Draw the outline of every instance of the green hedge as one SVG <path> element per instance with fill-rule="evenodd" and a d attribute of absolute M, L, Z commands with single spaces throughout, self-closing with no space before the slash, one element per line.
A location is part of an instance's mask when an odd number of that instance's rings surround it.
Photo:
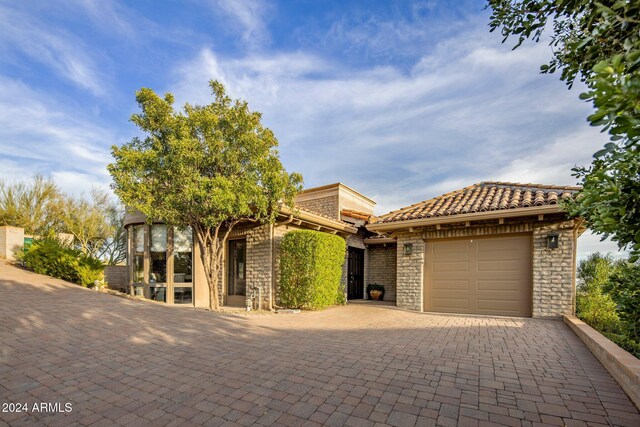
<path fill-rule="evenodd" d="M 46 238 L 34 242 L 23 255 L 22 260 L 28 268 L 37 273 L 51 276 L 79 284 L 85 287 L 93 287 L 96 280 L 100 281 L 104 280 L 103 265 L 100 260 L 84 255 L 78 250 L 66 246 L 54 238 Z"/>
<path fill-rule="evenodd" d="M 309 230 L 298 230 L 287 233 L 283 238 L 281 246 L 279 293 L 280 303 L 289 308 L 321 309 L 336 304 L 344 304 L 345 300 L 344 293 L 341 286 L 342 269 L 345 260 L 346 244 L 345 240 L 338 236 Z"/>

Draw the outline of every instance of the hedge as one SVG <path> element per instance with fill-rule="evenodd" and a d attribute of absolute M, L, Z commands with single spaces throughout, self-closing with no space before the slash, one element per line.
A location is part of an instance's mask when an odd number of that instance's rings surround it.
<path fill-rule="evenodd" d="M 281 245 L 279 292 L 280 303 L 288 308 L 302 308 L 314 310 L 320 309 L 337 304 L 344 304 L 345 300 L 344 293 L 341 286 L 342 268 L 345 260 L 346 244 L 345 240 L 338 236 L 309 230 L 295 230 L 284 235 Z"/>
<path fill-rule="evenodd" d="M 47 275 L 79 284 L 85 287 L 93 287 L 95 281 L 103 281 L 104 277 L 103 270 L 103 265 L 101 261 L 95 258 L 83 254 L 78 250 L 72 248 L 65 245 L 53 238 L 46 238 L 41 240 L 36 240 L 26 251 L 22 257 L 22 260 L 27 268 L 37 273 Z"/>

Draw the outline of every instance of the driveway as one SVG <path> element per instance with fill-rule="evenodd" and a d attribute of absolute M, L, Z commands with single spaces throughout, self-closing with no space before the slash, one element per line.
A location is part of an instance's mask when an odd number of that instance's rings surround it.
<path fill-rule="evenodd" d="M 357 304 L 316 312 L 286 315 L 229 315 L 128 300 L 88 290 L 0 264 L 0 404 L 27 404 L 28 413 L 0 413 L 0 425 L 192 425 L 345 425 L 366 426 L 382 424 L 398 426 L 461 425 L 640 425 L 640 415 L 629 399 L 582 343 L 561 321 L 528 319 L 467 317 L 410 313 L 387 306 Z M 33 403 L 61 404 L 34 412 Z"/>

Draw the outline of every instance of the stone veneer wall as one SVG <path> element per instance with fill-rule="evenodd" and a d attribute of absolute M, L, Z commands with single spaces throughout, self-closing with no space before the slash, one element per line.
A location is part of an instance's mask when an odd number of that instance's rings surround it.
<path fill-rule="evenodd" d="M 533 317 L 555 317 L 573 313 L 575 304 L 575 270 L 576 240 L 574 233 L 574 220 L 569 221 L 541 222 L 528 222 L 490 226 L 470 227 L 454 227 L 449 229 L 431 230 L 402 234 L 397 237 L 397 307 L 419 311 L 423 311 L 424 252 L 425 248 L 424 239 L 431 239 L 528 232 L 532 232 L 533 248 L 532 262 L 533 270 L 533 292 L 532 313 Z M 552 231 L 560 233 L 558 249 L 547 249 L 547 234 Z M 413 254 L 409 256 L 403 254 L 404 243 L 413 243 Z"/>
<path fill-rule="evenodd" d="M 273 255 L 271 234 L 272 228 L 272 224 L 264 224 L 248 230 L 246 236 L 247 240 L 246 263 L 247 261 L 246 280 L 247 286 L 246 293 L 248 301 L 251 297 L 252 288 L 256 287 L 260 289 L 261 297 L 259 306 L 253 308 L 264 309 L 269 309 L 269 303 L 272 299 Z"/>
<path fill-rule="evenodd" d="M 370 245 L 367 250 L 368 270 L 368 279 L 365 283 L 365 291 L 366 285 L 374 283 L 383 285 L 385 289 L 384 300 L 391 301 L 395 301 L 396 297 L 397 251 L 397 244 L 389 244 L 381 245 Z"/>
<path fill-rule="evenodd" d="M 573 221 L 567 221 L 562 223 L 534 225 L 533 234 L 533 317 L 554 317 L 574 314 L 575 300 L 575 272 L 576 240 L 574 236 Z M 555 249 L 547 249 L 547 234 L 553 231 L 559 232 L 559 247 Z"/>
<path fill-rule="evenodd" d="M 339 196 L 337 194 L 335 195 L 302 201 L 297 201 L 296 205 L 302 208 L 307 209 L 320 214 L 339 220 L 340 218 Z"/>
<path fill-rule="evenodd" d="M 422 311 L 423 307 L 423 289 L 424 267 L 424 259 L 425 245 L 421 233 L 414 233 L 412 234 L 400 235 L 397 239 L 397 255 L 396 253 L 397 268 L 396 305 L 401 308 L 418 311 Z M 412 255 L 404 255 L 404 245 L 408 243 L 413 244 Z"/>

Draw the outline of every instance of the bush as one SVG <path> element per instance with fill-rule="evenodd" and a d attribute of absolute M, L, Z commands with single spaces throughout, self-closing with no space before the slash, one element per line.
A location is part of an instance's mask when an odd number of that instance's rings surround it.
<path fill-rule="evenodd" d="M 578 317 L 591 326 L 602 332 L 610 332 L 619 333 L 621 324 L 620 319 L 616 311 L 616 304 L 610 295 L 603 293 L 602 290 L 596 288 L 586 292 L 581 292 L 577 294 L 576 305 L 576 313 Z"/>
<path fill-rule="evenodd" d="M 283 238 L 281 247 L 279 294 L 281 304 L 289 308 L 321 309 L 336 304 L 343 304 L 345 300 L 341 286 L 342 268 L 345 260 L 346 244 L 345 240 L 338 236 L 307 230 L 298 230 L 287 233 Z"/>
<path fill-rule="evenodd" d="M 91 257 L 83 255 L 81 252 L 68 246 L 54 238 L 45 238 L 33 242 L 23 257 L 26 267 L 37 273 L 47 275 L 79 284 L 86 287 L 92 287 L 95 280 L 103 280 L 103 266 L 101 261 Z"/>

